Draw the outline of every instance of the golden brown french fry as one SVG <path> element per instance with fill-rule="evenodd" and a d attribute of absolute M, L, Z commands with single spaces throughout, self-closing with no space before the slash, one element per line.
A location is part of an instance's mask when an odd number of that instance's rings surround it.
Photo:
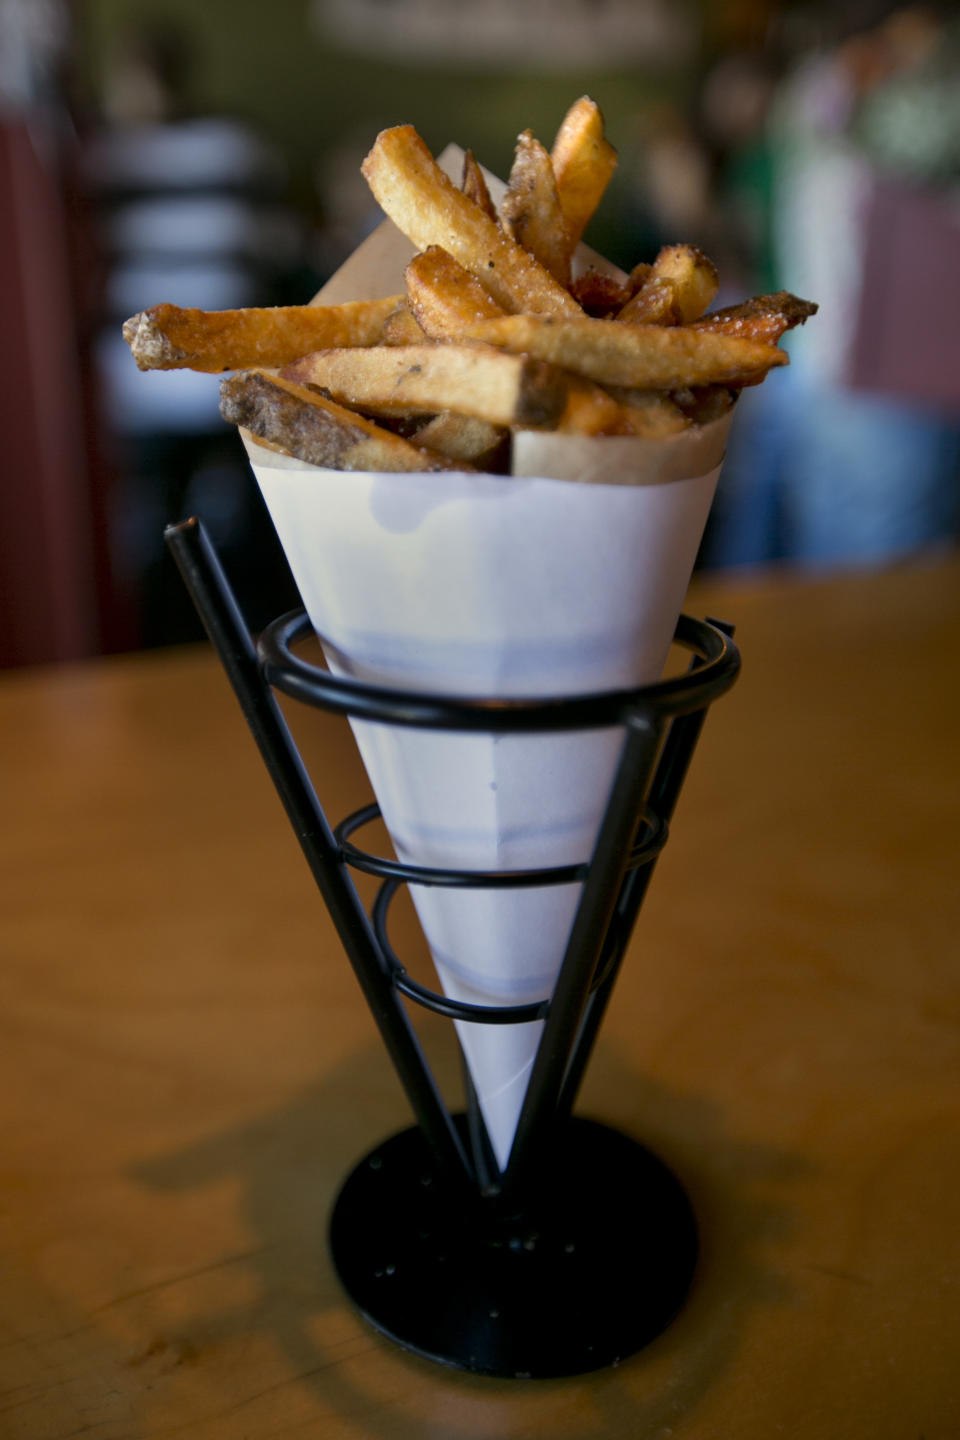
<path fill-rule="evenodd" d="M 820 308 L 815 303 L 804 300 L 784 291 L 752 298 L 740 304 L 704 317 L 692 327 L 712 332 L 720 330 L 724 333 L 759 339 L 770 337 L 777 339 L 786 331 L 804 322 Z M 752 377 L 743 384 L 752 385 L 758 383 L 762 377 Z"/>
<path fill-rule="evenodd" d="M 629 414 L 629 420 L 624 423 L 624 432 L 657 440 L 665 439 L 689 427 L 692 419 L 671 397 L 661 391 L 629 389 L 618 387 L 610 387 L 610 393 Z"/>
<path fill-rule="evenodd" d="M 493 221 L 497 221 L 497 213 L 481 168 L 476 160 L 472 150 L 468 149 L 465 153 L 461 186 L 462 191 Z"/>
<path fill-rule="evenodd" d="M 681 323 L 682 318 L 677 284 L 674 280 L 666 277 L 651 276 L 631 298 L 615 317 L 618 322 L 632 324 L 646 324 L 675 325 Z"/>
<path fill-rule="evenodd" d="M 787 355 L 774 347 L 744 339 L 683 327 L 635 326 L 586 317 L 572 319 L 544 316 L 517 315 L 477 323 L 465 329 L 466 336 L 519 353 L 533 356 L 603 384 L 619 385 L 631 388 L 672 390 L 680 387 L 715 383 L 742 384 L 767 372 L 770 368 L 788 363 Z"/>
<path fill-rule="evenodd" d="M 654 391 L 639 391 L 614 387 L 605 388 L 587 381 L 581 381 L 579 386 L 573 380 L 566 408 L 556 428 L 558 433 L 598 436 L 604 435 L 641 436 L 652 439 L 665 439 L 689 427 L 690 421 L 665 393 Z"/>
<path fill-rule="evenodd" d="M 602 113 L 594 101 L 585 95 L 571 106 L 561 124 L 551 150 L 551 158 L 571 252 L 575 249 L 599 204 L 617 166 L 617 153 L 605 138 Z"/>
<path fill-rule="evenodd" d="M 775 343 L 784 332 L 804 322 L 818 310 L 817 305 L 782 291 L 773 294 L 755 297 L 742 303 L 701 317 L 692 324 L 698 330 L 721 331 L 726 334 L 743 336 Z"/>
<path fill-rule="evenodd" d="M 651 276 L 653 272 L 652 264 L 645 262 L 641 262 L 633 267 L 627 279 L 626 286 L 628 293 L 628 298 L 633 296 Z"/>
<path fill-rule="evenodd" d="M 549 153 L 528 129 L 517 137 L 514 161 L 500 209 L 501 221 L 506 232 L 545 267 L 558 283 L 569 289 L 571 276 L 570 263 L 573 247 L 570 243 Z"/>
<path fill-rule="evenodd" d="M 691 322 L 701 316 L 716 296 L 719 282 L 717 269 L 713 262 L 693 245 L 673 245 L 661 248 L 654 263 L 649 284 L 657 278 L 674 282 L 681 323 Z"/>
<path fill-rule="evenodd" d="M 786 317 L 775 312 L 769 311 L 748 316 L 730 317 L 704 317 L 700 320 L 692 322 L 690 328 L 698 330 L 744 337 L 771 344 L 775 344 L 790 327 Z"/>
<path fill-rule="evenodd" d="M 577 315 L 582 313 L 574 300 L 537 261 L 500 230 L 494 221 L 450 181 L 434 160 L 429 150 L 412 126 L 401 126 L 382 131 L 361 168 L 379 205 L 420 251 L 439 244 L 479 280 L 504 311 Z"/>
<path fill-rule="evenodd" d="M 504 469 L 509 445 L 509 431 L 473 417 L 451 412 L 444 412 L 433 417 L 416 432 L 417 443 L 452 460 L 463 461 L 478 468 L 497 471 Z"/>
<path fill-rule="evenodd" d="M 625 433 L 629 419 L 623 407 L 602 387 L 578 377 L 571 377 L 569 387 L 567 402 L 556 428 L 559 433 L 590 435 L 616 434 Z"/>
<path fill-rule="evenodd" d="M 434 414 L 446 409 L 472 416 L 498 426 L 552 427 L 561 415 L 567 398 L 567 377 L 537 359 L 484 346 L 447 344 L 329 350 L 307 355 L 283 370 L 283 376 L 300 384 L 319 386 L 338 402 L 381 416 Z"/>
<path fill-rule="evenodd" d="M 403 297 L 398 295 L 386 299 L 350 302 L 333 306 L 312 305 L 208 311 L 161 304 L 128 319 L 123 326 L 123 335 L 140 370 L 185 368 L 214 373 L 257 366 L 279 367 L 312 349 L 352 345 L 363 346 L 377 343 L 385 319 Z"/>
<path fill-rule="evenodd" d="M 410 308 L 408 300 L 404 298 L 385 320 L 378 343 L 386 345 L 404 345 L 422 343 L 427 339 Z"/>
<path fill-rule="evenodd" d="M 505 313 L 473 275 L 466 270 L 443 249 L 435 246 L 423 251 L 410 262 L 405 273 L 410 310 L 424 333 L 434 339 L 444 340 L 458 337 L 465 325 L 486 318 L 495 318 Z"/>
<path fill-rule="evenodd" d="M 319 466 L 340 470 L 412 472 L 471 468 L 464 463 L 450 461 L 392 433 L 320 395 L 317 391 L 257 369 L 228 376 L 220 385 L 220 407 L 223 418 L 246 429 L 273 448 Z"/>
<path fill-rule="evenodd" d="M 708 424 L 726 414 L 736 399 L 737 391 L 721 386 L 710 386 L 706 387 L 688 388 L 674 393 L 671 397 L 677 408 L 695 424 L 702 425 Z"/>

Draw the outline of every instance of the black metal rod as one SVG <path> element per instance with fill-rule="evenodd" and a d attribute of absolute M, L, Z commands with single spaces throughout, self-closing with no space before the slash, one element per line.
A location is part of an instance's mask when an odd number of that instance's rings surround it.
<path fill-rule="evenodd" d="M 194 519 L 167 528 L 164 536 L 233 688 L 313 874 L 417 1118 L 441 1165 L 453 1183 L 474 1186 L 469 1162 L 404 1009 L 393 988 L 389 967 L 380 951 L 371 926 L 273 693 L 265 682 L 245 621 L 201 523 Z"/>
<path fill-rule="evenodd" d="M 488 1201 L 499 1198 L 499 1172 L 490 1140 L 482 1115 L 470 1068 L 465 1055 L 461 1049 L 461 1068 L 466 1108 L 467 1130 L 473 1165 L 481 1198 Z"/>
<path fill-rule="evenodd" d="M 649 711 L 637 709 L 627 717 L 624 745 L 616 775 L 562 963 L 530 1077 L 502 1187 L 505 1200 L 522 1193 L 526 1178 L 551 1140 L 557 1116 L 557 1102 L 580 1027 L 637 828 L 637 817 L 642 811 L 660 740 L 660 729 Z"/>
<path fill-rule="evenodd" d="M 607 934 L 606 960 L 609 968 L 603 983 L 590 994 L 558 1101 L 558 1122 L 571 1115 L 634 927 L 655 867 L 657 855 L 648 864 L 624 874 Z M 650 790 L 649 804 L 665 823 L 669 824 L 706 716 L 705 708 L 691 714 L 675 717 L 671 722 Z"/>

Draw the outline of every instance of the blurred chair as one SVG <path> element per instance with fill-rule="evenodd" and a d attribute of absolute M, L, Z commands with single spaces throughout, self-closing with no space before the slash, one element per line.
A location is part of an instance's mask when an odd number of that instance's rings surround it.
<path fill-rule="evenodd" d="M 68 237 L 68 218 L 62 191 L 63 114 L 58 95 L 58 73 L 68 36 L 64 7 L 46 0 L 30 6 L 0 2 L 0 266 L 4 293 L 0 423 L 4 439 L 4 472 L 0 498 L 0 666 L 75 659 L 96 652 L 100 641 L 97 607 L 98 561 L 86 457 L 82 395 Z"/>
<path fill-rule="evenodd" d="M 230 117 L 196 115 L 190 102 L 192 54 L 177 28 L 140 22 L 117 36 L 103 88 L 103 124 L 87 139 L 82 160 L 83 186 L 94 205 L 105 272 L 94 349 L 105 421 L 114 437 L 119 471 L 110 521 L 116 567 L 139 596 L 139 640 L 147 645 L 185 638 L 198 630 L 161 542 L 164 523 L 200 511 L 242 585 L 259 575 L 265 583 L 280 563 L 257 491 L 236 436 L 218 414 L 218 377 L 186 371 L 139 372 L 121 335 L 123 319 L 160 301 L 205 309 L 226 309 L 282 301 L 284 277 L 297 267 L 302 248 L 300 224 L 284 204 L 285 166 L 273 150 L 245 124 Z"/>

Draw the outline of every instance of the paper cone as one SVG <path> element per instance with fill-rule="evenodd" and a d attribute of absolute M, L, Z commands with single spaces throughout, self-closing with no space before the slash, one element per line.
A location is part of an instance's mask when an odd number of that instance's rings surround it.
<path fill-rule="evenodd" d="M 729 423 L 728 418 L 659 443 L 619 436 L 602 440 L 524 433 L 514 439 L 512 476 L 444 473 L 364 474 L 326 471 L 263 448 L 244 435 L 251 463 L 304 602 L 332 670 L 386 686 L 487 698 L 563 696 L 645 684 L 661 676 L 712 499 Z M 411 864 L 508 871 L 589 860 L 623 743 L 619 731 L 525 737 L 440 733 L 352 721 L 355 736 L 397 854 Z M 409 887 L 443 987 L 454 998 L 482 1004 L 510 1004 L 549 997 L 562 960 L 581 886 L 499 891 Z M 506 1163 L 543 1024 L 497 1026 L 456 1022 L 497 1162 Z M 398 293 L 413 248 L 387 220 L 361 244 L 315 299 L 327 303 Z M 438 160 L 456 178 L 464 152 L 451 145 Z M 615 269 L 581 246 L 577 262 Z M 503 184 L 487 176 L 495 199 Z"/>
<path fill-rule="evenodd" d="M 702 476 L 647 485 L 571 484 L 562 480 L 458 474 L 381 475 L 320 471 L 249 444 L 253 469 L 310 617 L 333 670 L 392 687 L 494 698 L 585 693 L 652 682 L 662 671 L 715 487 L 718 466 Z M 440 733 L 358 722 L 353 729 L 397 854 L 412 864 L 505 870 L 589 860 L 621 748 L 618 730 L 531 737 Z M 489 1004 L 536 1000 L 550 994 L 562 958 L 580 886 L 505 891 L 410 887 L 443 987 L 456 998 Z M 505 1164 L 541 1026 L 458 1026 L 495 1154 Z"/>

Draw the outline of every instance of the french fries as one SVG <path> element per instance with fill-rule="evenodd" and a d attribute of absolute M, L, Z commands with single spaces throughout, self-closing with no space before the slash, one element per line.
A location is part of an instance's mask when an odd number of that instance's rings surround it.
<path fill-rule="evenodd" d="M 584 96 L 569 109 L 559 129 L 551 151 L 551 159 L 571 253 L 576 248 L 606 189 L 617 165 L 617 153 L 604 136 L 603 118 L 599 108 L 593 100 Z"/>
<path fill-rule="evenodd" d="M 380 343 L 386 345 L 405 345 L 421 343 L 427 338 L 412 312 L 408 299 L 404 297 L 384 322 L 380 337 Z"/>
<path fill-rule="evenodd" d="M 650 439 L 663 439 L 689 427 L 690 421 L 680 409 L 665 395 L 652 391 L 640 391 L 609 386 L 605 388 L 582 379 L 577 386 L 571 386 L 566 408 L 556 428 L 559 433 L 599 436 L 603 435 L 640 436 Z"/>
<path fill-rule="evenodd" d="M 573 298 L 539 263 L 499 228 L 494 220 L 448 179 L 412 126 L 400 126 L 382 132 L 360 168 L 381 208 L 420 250 L 439 244 L 482 283 L 495 301 L 508 313 L 520 312 L 576 314 L 582 313 Z"/>
<path fill-rule="evenodd" d="M 674 396 L 657 391 L 609 386 L 607 391 L 629 413 L 623 422 L 623 433 L 638 435 L 654 440 L 664 440 L 690 427 L 694 419 L 699 423 L 705 423 L 702 414 L 696 412 L 693 403 L 687 410 L 679 404 Z M 718 418 L 732 403 L 731 392 L 718 386 L 707 387 L 710 395 L 724 396 L 723 402 L 718 401 L 713 418 Z"/>
<path fill-rule="evenodd" d="M 159 305 L 127 320 L 123 332 L 139 367 L 234 371 L 221 385 L 221 413 L 265 445 L 325 468 L 412 471 L 462 469 L 509 470 L 512 436 L 527 428 L 588 437 L 637 436 L 664 442 L 690 428 L 708 425 L 728 412 L 739 391 L 788 361 L 776 342 L 817 308 L 782 291 L 708 314 L 718 289 L 717 269 L 694 245 L 665 245 L 651 263 L 641 259 L 627 277 L 606 267 L 574 265 L 574 252 L 618 164 L 596 103 L 584 96 L 569 108 L 549 151 L 529 130 L 521 132 L 499 212 L 476 156 L 465 152 L 460 188 L 449 179 L 412 126 L 383 130 L 361 167 L 376 200 L 418 251 L 405 269 L 403 294 L 349 303 L 209 312 Z"/>
<path fill-rule="evenodd" d="M 713 384 L 740 385 L 767 372 L 771 367 L 788 363 L 786 354 L 767 344 L 704 330 L 696 331 L 686 327 L 634 326 L 584 317 L 572 320 L 546 316 L 514 315 L 470 325 L 465 332 L 468 337 L 521 354 L 531 355 L 599 383 L 646 390 L 670 390 L 684 386 Z"/>
<path fill-rule="evenodd" d="M 474 276 L 464 269 L 442 248 L 433 245 L 412 260 L 405 272 L 409 310 L 423 332 L 435 340 L 453 339 L 461 334 L 465 326 L 483 319 L 496 318 L 505 313 Z"/>
<path fill-rule="evenodd" d="M 565 407 L 570 382 L 563 372 L 536 359 L 483 346 L 451 345 L 421 345 L 321 351 L 305 357 L 282 370 L 283 378 L 318 387 L 336 401 L 379 416 L 433 415 L 444 407 L 498 426 L 553 427 Z"/>
<path fill-rule="evenodd" d="M 468 149 L 465 153 L 461 186 L 462 191 L 492 220 L 497 221 L 497 212 L 491 197 L 485 177 L 472 151 Z"/>
<path fill-rule="evenodd" d="M 342 470 L 416 472 L 465 468 L 462 463 L 447 460 L 438 454 L 419 447 L 323 397 L 314 390 L 260 370 L 248 370 L 228 377 L 221 385 L 220 402 L 224 418 L 244 428 L 273 447 L 322 467 Z"/>
<path fill-rule="evenodd" d="M 673 245 L 662 248 L 654 263 L 650 280 L 673 281 L 681 323 L 689 323 L 700 317 L 715 298 L 719 285 L 718 273 L 714 263 L 693 245 Z"/>
<path fill-rule="evenodd" d="M 676 245 L 661 248 L 649 274 L 617 317 L 619 321 L 635 324 L 676 324 L 692 322 L 702 315 L 716 295 L 719 282 L 716 266 L 699 250 L 691 245 Z"/>
<path fill-rule="evenodd" d="M 351 302 L 329 307 L 311 305 L 204 312 L 161 303 L 125 321 L 122 331 L 140 370 L 186 368 L 213 373 L 259 366 L 283 366 L 312 349 L 337 346 L 363 346 L 377 343 L 385 320 L 403 297 L 395 296 L 387 299 Z"/>
<path fill-rule="evenodd" d="M 504 449 L 509 445 L 510 431 L 475 418 L 447 411 L 434 416 L 416 432 L 416 441 L 418 445 L 452 460 L 464 461 L 477 468 L 498 470 Z"/>
<path fill-rule="evenodd" d="M 804 322 L 817 311 L 817 306 L 785 292 L 779 292 L 770 295 L 760 296 L 705 316 L 693 322 L 693 328 L 734 335 L 775 343 L 788 330 Z"/>
<path fill-rule="evenodd" d="M 736 398 L 737 391 L 718 386 L 710 386 L 679 390 L 673 393 L 671 399 L 673 404 L 689 422 L 698 425 L 708 425 L 719 419 L 729 411 Z"/>
<path fill-rule="evenodd" d="M 644 325 L 675 325 L 683 322 L 677 284 L 671 277 L 651 276 L 630 299 L 616 315 L 616 319 L 621 323 Z"/>
<path fill-rule="evenodd" d="M 550 155 L 527 129 L 518 138 L 507 190 L 500 207 L 500 216 L 505 231 L 536 259 L 566 290 L 570 288 L 572 247 L 560 202 L 557 182 Z"/>

